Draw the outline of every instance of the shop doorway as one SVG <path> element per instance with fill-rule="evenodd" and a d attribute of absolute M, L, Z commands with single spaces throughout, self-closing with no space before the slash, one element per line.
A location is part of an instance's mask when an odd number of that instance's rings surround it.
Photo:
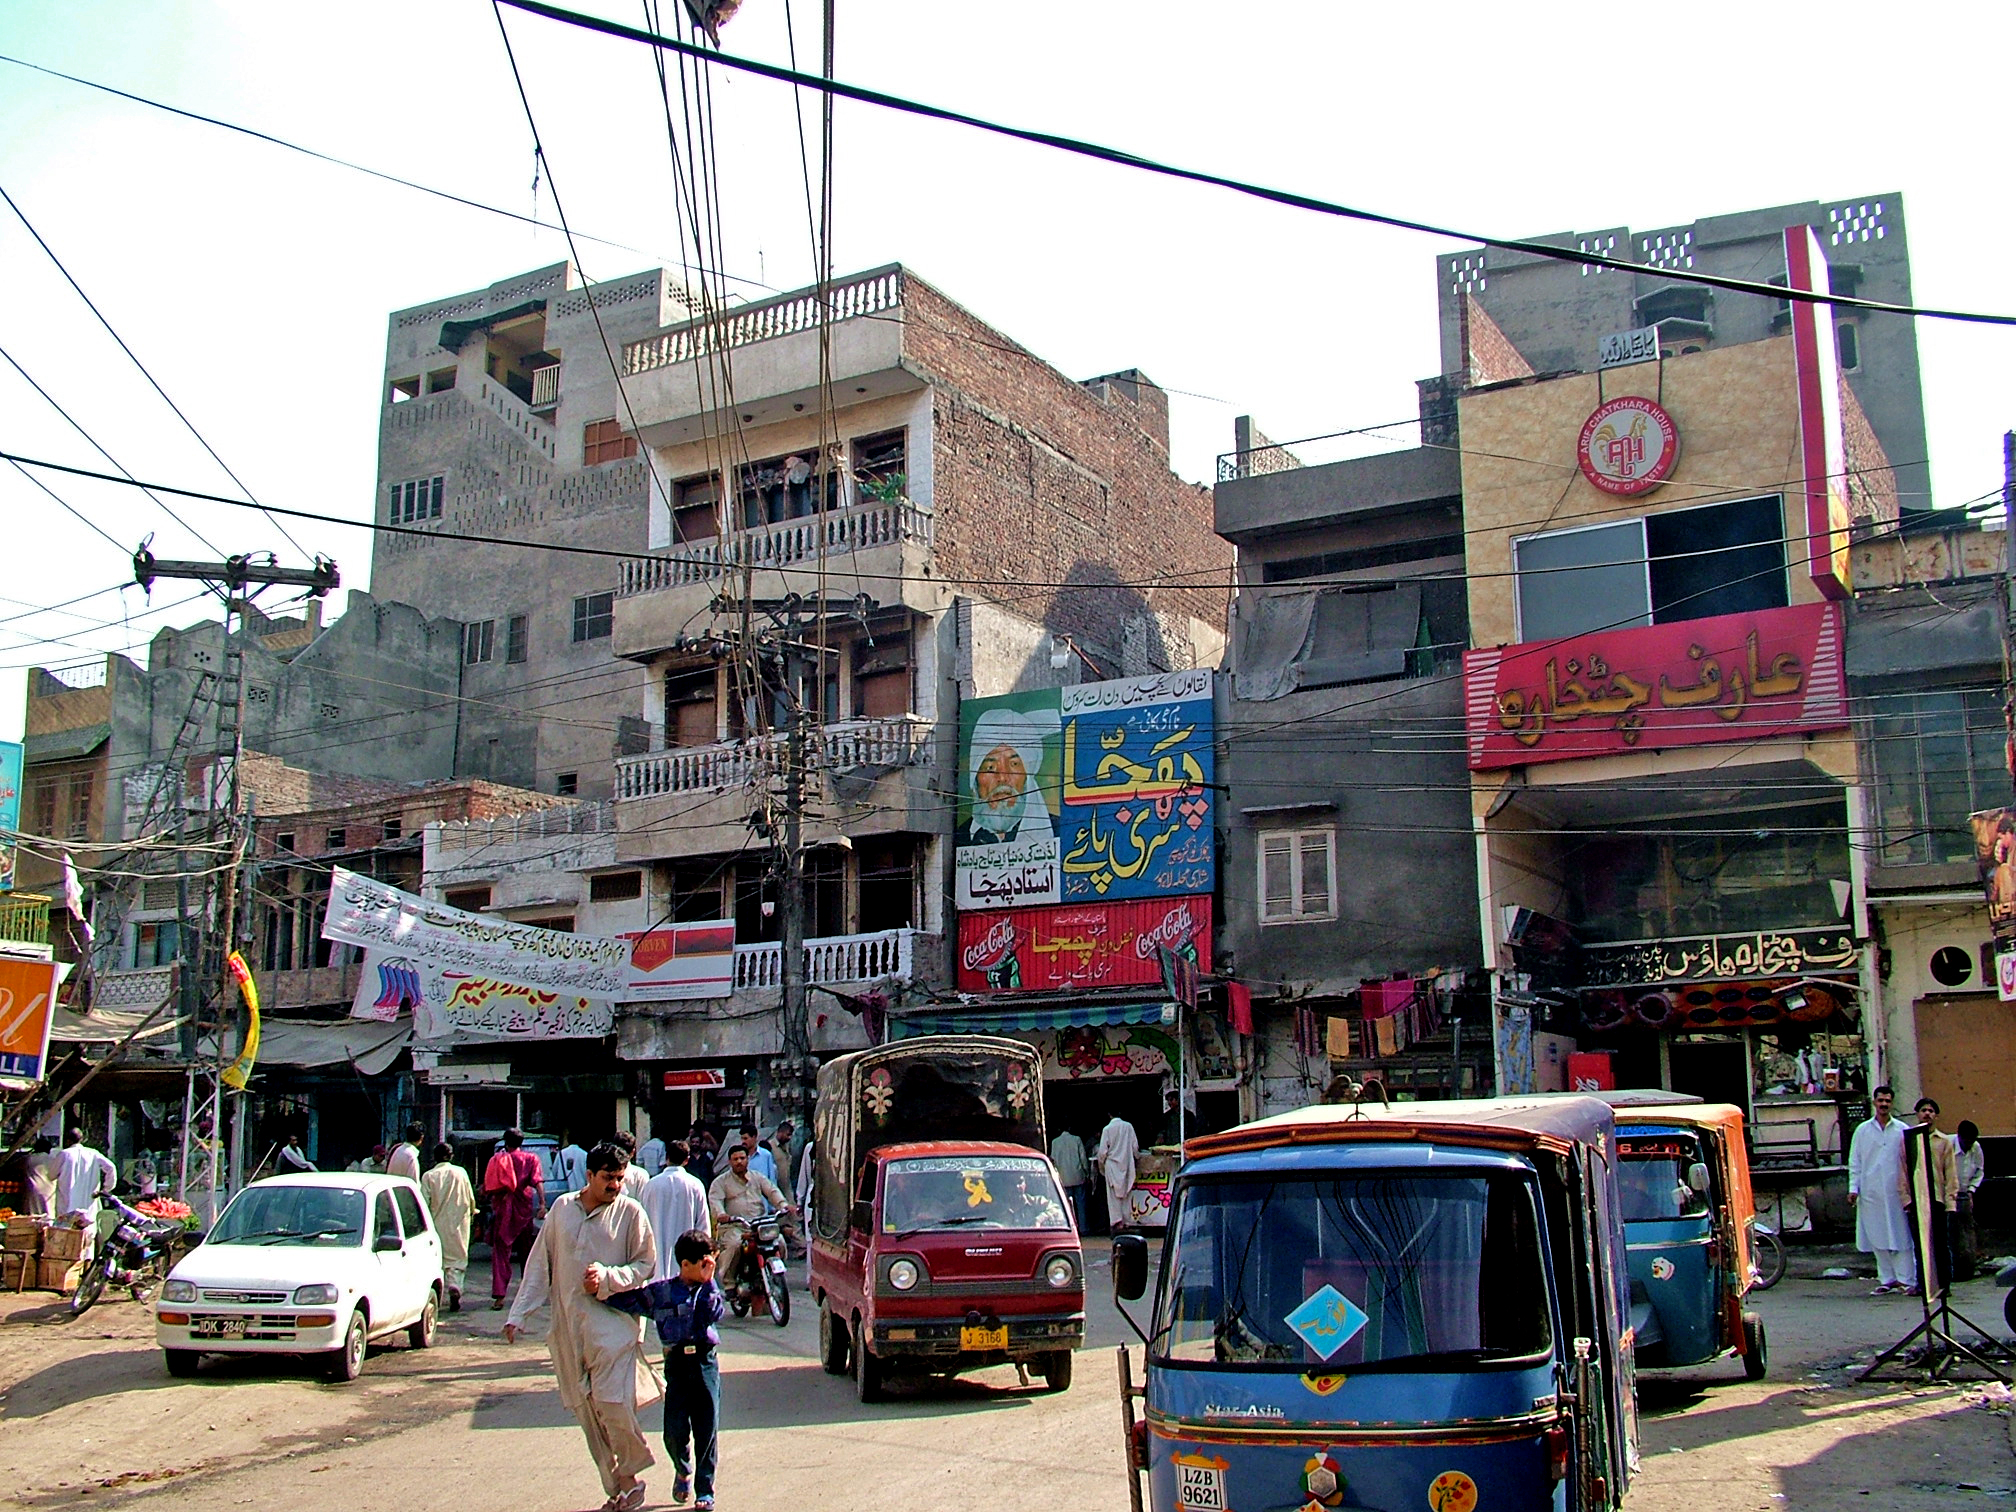
<path fill-rule="evenodd" d="M 1090 1157 L 1102 1130 L 1116 1113 L 1131 1124 L 1142 1149 L 1162 1142 L 1162 1076 L 1153 1075 L 1053 1079 L 1044 1082 L 1046 1126 L 1050 1140 L 1067 1128 L 1081 1136 Z M 1091 1232 L 1108 1233 L 1104 1200 L 1091 1202 Z"/>
<path fill-rule="evenodd" d="M 1747 1047 L 1741 1038 L 1676 1037 L 1670 1047 L 1670 1090 L 1698 1096 L 1709 1102 L 1733 1104 L 1749 1113 L 1750 1087 Z"/>

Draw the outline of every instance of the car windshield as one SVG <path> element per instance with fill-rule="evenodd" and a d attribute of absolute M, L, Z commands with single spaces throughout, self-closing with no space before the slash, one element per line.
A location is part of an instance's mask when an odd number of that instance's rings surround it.
<path fill-rule="evenodd" d="M 1708 1211 L 1707 1195 L 1694 1190 L 1687 1180 L 1689 1168 L 1701 1159 L 1698 1141 L 1688 1135 L 1620 1136 L 1619 1188 L 1622 1218 L 1626 1223 L 1698 1216 Z"/>
<path fill-rule="evenodd" d="M 1206 1180 L 1184 1185 L 1176 1205 L 1153 1343 L 1155 1357 L 1168 1363 L 1290 1372 L 1446 1368 L 1453 1364 L 1529 1358 L 1545 1353 L 1552 1337 L 1533 1186 L 1517 1173 L 1434 1176 L 1368 1172 L 1294 1180 Z"/>
<path fill-rule="evenodd" d="M 347 1246 L 364 1242 L 365 1194 L 361 1190 L 320 1186 L 254 1185 L 232 1201 L 208 1235 L 206 1243 L 269 1246 L 292 1245 Z"/>
<path fill-rule="evenodd" d="M 882 1223 L 884 1233 L 910 1233 L 934 1229 L 967 1227 L 1022 1230 L 1069 1230 L 1070 1224 L 1048 1162 L 1039 1157 L 986 1156 L 912 1157 L 891 1161 L 886 1171 Z"/>

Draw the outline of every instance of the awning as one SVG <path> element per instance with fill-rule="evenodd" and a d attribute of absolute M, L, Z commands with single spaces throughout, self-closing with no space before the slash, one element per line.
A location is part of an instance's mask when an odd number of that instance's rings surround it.
<path fill-rule="evenodd" d="M 888 1026 L 891 1039 L 931 1034 L 981 1033 L 1010 1033 L 1078 1027 L 1160 1023 L 1164 1005 L 1156 1002 L 1141 1004 L 1076 1004 L 1001 1008 L 964 1009 L 952 1012 L 891 1015 Z"/>
<path fill-rule="evenodd" d="M 126 1009 L 95 1006 L 80 1013 L 61 1007 L 56 1009 L 50 1032 L 50 1040 L 71 1043 L 117 1043 L 123 1041 L 147 1020 L 152 1009 Z M 164 1013 L 136 1036 L 136 1040 L 147 1041 L 174 1031 L 182 1021 L 179 1017 Z"/>
<path fill-rule="evenodd" d="M 110 731 L 108 722 L 73 729 L 26 735 L 23 740 L 23 762 L 30 764 L 76 759 L 90 755 L 108 740 Z"/>
<path fill-rule="evenodd" d="M 255 1070 L 283 1067 L 307 1068 L 334 1065 L 352 1065 L 363 1075 L 376 1075 L 388 1070 L 409 1045 L 414 1034 L 410 1022 L 397 1024 L 358 1020 L 319 1022 L 267 1018 L 263 1022 Z M 206 1039 L 201 1047 L 206 1054 L 215 1054 L 215 1039 Z"/>
<path fill-rule="evenodd" d="M 546 312 L 548 300 L 538 299 L 525 302 L 502 311 L 473 320 L 443 322 L 439 343 L 441 347 L 451 352 L 458 351 L 475 333 L 487 333 L 495 327 L 534 314 Z"/>

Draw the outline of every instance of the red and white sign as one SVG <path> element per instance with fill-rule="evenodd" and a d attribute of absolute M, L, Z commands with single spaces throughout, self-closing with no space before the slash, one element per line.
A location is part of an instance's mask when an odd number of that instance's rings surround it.
<path fill-rule="evenodd" d="M 2006 1002 L 2016 1001 L 2016 952 L 2000 952 L 1996 956 L 1999 996 L 1999 1000 Z"/>
<path fill-rule="evenodd" d="M 678 923 L 645 932 L 624 935 L 632 944 L 629 984 L 624 1001 L 643 1002 L 730 996 L 734 987 L 735 931 L 733 920 L 716 922 Z"/>
<path fill-rule="evenodd" d="M 1480 770 L 1687 745 L 1720 743 L 1839 728 L 1848 724 L 1841 606 L 1819 603 L 1638 628 L 1611 630 L 1465 653 L 1464 666 L 1468 766 Z"/>
<path fill-rule="evenodd" d="M 1584 476 L 1597 488 L 1612 495 L 1627 496 L 1642 494 L 1659 485 L 1671 474 L 1677 462 L 1679 439 L 1677 427 L 1671 416 L 1654 400 L 1640 396 L 1625 396 L 1603 403 L 1589 417 L 1577 442 L 1577 459 Z"/>
<path fill-rule="evenodd" d="M 1793 300 L 1789 305 L 1794 348 L 1799 425 L 1800 457 L 1807 529 L 1803 552 L 1812 580 L 1827 598 L 1847 599 L 1851 592 L 1845 438 L 1843 433 L 1839 352 L 1831 306 Z M 1828 269 L 1815 232 L 1809 225 L 1787 227 L 1784 234 L 1788 288 L 1826 293 L 1830 287 Z"/>
<path fill-rule="evenodd" d="M 724 1068 L 691 1068 L 667 1070 L 663 1075 L 663 1090 L 669 1091 L 718 1090 L 725 1089 L 727 1085 L 726 1073 Z"/>
<path fill-rule="evenodd" d="M 1117 986 L 1153 986 L 1159 993 L 1162 981 L 1157 946 L 1195 957 L 1199 971 L 1210 972 L 1212 912 L 1210 896 L 960 912 L 957 989 L 967 992 L 998 992 Z"/>

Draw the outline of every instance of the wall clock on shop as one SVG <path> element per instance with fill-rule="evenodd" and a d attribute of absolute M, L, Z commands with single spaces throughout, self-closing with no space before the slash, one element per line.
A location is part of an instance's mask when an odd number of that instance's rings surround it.
<path fill-rule="evenodd" d="M 1679 436 L 1674 419 L 1654 400 L 1640 396 L 1623 396 L 1600 405 L 1586 421 L 1577 443 L 1577 460 L 1583 474 L 1597 488 L 1612 495 L 1631 496 L 1644 493 L 1668 479 L 1677 463 Z"/>

